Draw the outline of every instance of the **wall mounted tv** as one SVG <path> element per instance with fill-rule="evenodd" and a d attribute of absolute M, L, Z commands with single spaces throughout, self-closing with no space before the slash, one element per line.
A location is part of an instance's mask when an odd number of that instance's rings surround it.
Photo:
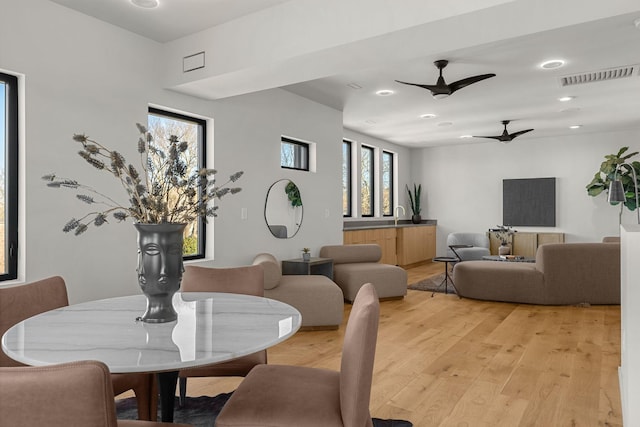
<path fill-rule="evenodd" d="M 556 178 L 533 178 L 531 179 L 503 179 L 503 220 L 502 224 L 512 226 L 531 226 L 554 227 L 556 224 Z"/>

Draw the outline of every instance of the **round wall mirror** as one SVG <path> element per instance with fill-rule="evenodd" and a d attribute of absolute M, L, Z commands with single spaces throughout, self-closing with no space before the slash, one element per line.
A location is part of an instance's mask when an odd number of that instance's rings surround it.
<path fill-rule="evenodd" d="M 265 205 L 265 219 L 270 232 L 277 238 L 292 238 L 298 231 L 302 223 L 303 215 L 303 205 L 299 189 L 295 183 L 287 179 L 283 179 L 277 181 L 271 185 L 267 193 Z"/>

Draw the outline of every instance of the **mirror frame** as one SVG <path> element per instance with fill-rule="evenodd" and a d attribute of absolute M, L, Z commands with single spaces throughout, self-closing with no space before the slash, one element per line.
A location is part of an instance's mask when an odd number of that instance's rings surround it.
<path fill-rule="evenodd" d="M 303 223 L 304 209 L 300 192 L 299 186 L 289 179 L 284 178 L 276 181 L 272 184 L 267 191 L 265 202 L 264 214 L 265 222 L 271 234 L 275 237 L 281 239 L 289 239 L 294 237 L 299 231 Z M 289 230 L 294 230 L 294 227 L 286 227 L 287 223 L 292 223 L 290 218 L 285 218 L 274 225 L 270 223 L 269 218 L 273 216 L 273 209 L 269 216 L 269 203 L 270 197 L 279 202 L 279 197 L 287 202 L 287 208 L 299 209 L 299 221 L 296 212 L 293 212 L 293 223 L 295 230 L 290 235 Z M 286 238 L 282 236 L 280 227 L 284 227 L 287 232 Z M 287 191 L 287 188 L 291 183 L 296 191 Z M 284 192 L 285 194 L 278 197 L 275 190 Z M 272 195 L 272 190 L 274 191 Z"/>

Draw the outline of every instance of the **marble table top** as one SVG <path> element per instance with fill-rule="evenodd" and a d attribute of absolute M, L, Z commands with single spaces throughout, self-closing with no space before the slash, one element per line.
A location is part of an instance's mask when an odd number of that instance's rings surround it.
<path fill-rule="evenodd" d="M 79 360 L 98 360 L 104 362 L 113 373 L 139 372 L 161 372 L 225 361 L 265 349 L 285 340 L 294 334 L 301 326 L 301 314 L 294 308 L 284 303 L 271 299 L 246 295 L 219 293 L 178 293 L 174 297 L 174 306 L 179 315 L 177 321 L 161 324 L 150 324 L 135 320 L 145 311 L 146 298 L 142 295 L 120 297 L 82 303 L 50 311 L 30 318 L 11 327 L 2 338 L 2 350 L 10 357 L 26 365 L 40 366 Z"/>

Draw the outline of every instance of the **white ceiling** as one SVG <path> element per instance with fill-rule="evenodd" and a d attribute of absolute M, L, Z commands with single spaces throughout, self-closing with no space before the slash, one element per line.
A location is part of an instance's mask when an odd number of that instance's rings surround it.
<path fill-rule="evenodd" d="M 633 22 L 640 17 L 640 6 L 636 12 L 512 38 L 452 51 L 433 49 L 434 39 L 429 42 L 429 55 L 403 55 L 412 59 L 402 61 L 377 59 L 378 66 L 302 82 L 292 79 L 292 84 L 282 86 L 289 91 L 343 111 L 344 127 L 408 147 L 495 142 L 488 139 L 460 139 L 461 135 L 499 135 L 502 131 L 501 120 L 513 120 L 508 128 L 510 132 L 531 128 L 536 130 L 516 139 L 512 143 L 534 143 L 536 138 L 640 127 L 640 75 L 638 66 L 631 77 L 564 87 L 559 83 L 562 76 L 640 64 L 640 30 Z M 287 2 L 283 0 L 161 0 L 160 8 L 153 10 L 141 10 L 130 5 L 128 0 L 106 2 L 101 0 L 50 0 L 160 42 L 165 42 Z M 394 79 L 433 85 L 439 75 L 432 61 L 445 58 L 450 61 L 443 74 L 447 83 L 478 74 L 495 73 L 496 77 L 469 86 L 444 99 L 435 101 L 425 89 L 395 83 Z M 566 65 L 560 69 L 543 70 L 538 67 L 542 61 L 557 58 L 566 59 Z M 385 97 L 374 95 L 379 89 L 391 89 L 396 93 Z M 571 102 L 559 102 L 558 97 L 567 95 L 574 97 Z M 435 118 L 423 119 L 418 116 L 427 113 L 436 114 Z M 570 125 L 582 125 L 580 129 L 570 130 Z M 358 84 L 358 90 L 347 85 Z"/>

